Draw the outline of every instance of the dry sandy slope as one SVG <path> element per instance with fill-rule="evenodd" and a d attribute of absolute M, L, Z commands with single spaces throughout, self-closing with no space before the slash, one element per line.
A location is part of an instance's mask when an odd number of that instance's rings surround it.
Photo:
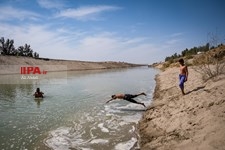
<path fill-rule="evenodd" d="M 159 150 L 165 150 L 169 149 L 174 150 L 178 149 L 187 150 L 225 150 L 225 77 L 221 76 L 219 80 L 203 83 L 199 74 L 189 67 L 189 80 L 185 83 L 185 87 L 187 94 L 183 97 L 178 86 L 178 78 L 179 68 L 171 68 L 161 73 L 156 77 L 157 86 L 155 90 L 154 99 L 151 105 L 145 113 L 142 119 L 139 123 L 139 128 L 141 139 L 140 141 L 141 149 L 146 150 L 156 149 Z"/>
<path fill-rule="evenodd" d="M 0 55 L 0 74 L 14 73 L 18 73 L 18 66 L 31 65 L 31 66 L 40 65 L 51 65 L 47 70 L 53 71 L 57 71 L 61 70 L 60 65 L 63 66 L 63 65 L 66 66 L 67 70 L 84 70 L 103 69 L 122 68 L 131 67 L 135 67 L 140 65 L 127 63 L 119 62 L 90 62 L 84 61 L 64 60 L 45 60 L 37 59 L 26 57 L 6 56 L 4 56 Z M 17 66 L 12 66 L 14 65 L 19 65 Z M 54 66 L 55 64 L 55 68 Z"/>

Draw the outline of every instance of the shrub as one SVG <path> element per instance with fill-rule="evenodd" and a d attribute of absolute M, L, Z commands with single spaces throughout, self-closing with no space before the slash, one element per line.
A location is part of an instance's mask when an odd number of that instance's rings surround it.
<path fill-rule="evenodd" d="M 193 59 L 193 64 L 195 65 L 194 69 L 202 75 L 204 81 L 206 81 L 219 75 L 225 73 L 225 62 L 224 58 L 225 48 L 223 49 L 219 48 L 221 49 L 219 51 L 215 50 L 213 50 L 207 53 L 197 56 Z"/>

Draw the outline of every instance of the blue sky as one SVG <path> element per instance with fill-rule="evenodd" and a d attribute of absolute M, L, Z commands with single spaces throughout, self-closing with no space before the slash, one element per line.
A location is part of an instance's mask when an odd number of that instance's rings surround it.
<path fill-rule="evenodd" d="M 5 38 L 14 39 L 14 45 L 17 47 L 26 43 L 31 45 L 32 49 L 40 54 L 41 57 L 55 58 L 75 60 L 94 61 L 122 61 L 134 63 L 152 63 L 162 61 L 167 57 L 177 52 L 178 53 L 185 49 L 206 44 L 209 40 L 209 33 L 217 34 L 219 43 L 225 43 L 225 0 L 129 0 L 0 0 L 0 36 Z"/>

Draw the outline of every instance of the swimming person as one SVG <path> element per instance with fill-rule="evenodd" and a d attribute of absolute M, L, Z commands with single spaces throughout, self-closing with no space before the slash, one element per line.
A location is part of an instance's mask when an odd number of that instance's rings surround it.
<path fill-rule="evenodd" d="M 44 93 L 40 91 L 40 88 L 37 88 L 35 93 L 34 94 L 35 98 L 43 98 L 44 96 L 43 95 Z"/>
<path fill-rule="evenodd" d="M 186 65 L 184 64 L 184 60 L 183 59 L 179 59 L 180 67 L 179 82 L 180 80 L 179 85 L 179 86 L 183 95 L 185 95 L 184 88 L 184 81 L 185 83 L 188 79 L 188 69 Z"/>
<path fill-rule="evenodd" d="M 146 97 L 146 94 L 145 93 L 142 93 L 134 95 L 130 94 L 118 94 L 110 96 L 113 98 L 111 99 L 110 100 L 105 103 L 107 103 L 113 100 L 120 99 L 121 99 L 134 103 L 142 105 L 145 107 L 146 107 L 144 103 L 142 103 L 138 102 L 133 99 L 134 98 L 141 95 L 145 95 Z"/>

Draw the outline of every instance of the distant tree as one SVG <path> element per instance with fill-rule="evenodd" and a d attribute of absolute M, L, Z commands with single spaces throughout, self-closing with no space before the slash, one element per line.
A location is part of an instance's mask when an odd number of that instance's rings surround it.
<path fill-rule="evenodd" d="M 172 57 L 174 58 L 174 59 L 178 57 L 176 52 Z"/>
<path fill-rule="evenodd" d="M 184 57 L 188 51 L 187 47 L 186 49 L 181 52 L 182 57 Z"/>
<path fill-rule="evenodd" d="M 217 46 L 219 47 L 223 46 L 223 43 L 222 43 Z"/>
<path fill-rule="evenodd" d="M 22 56 L 33 57 L 38 58 L 39 56 L 39 54 L 35 52 L 35 56 L 34 57 L 34 52 L 31 48 L 30 45 L 26 44 L 24 46 L 20 46 L 16 49 L 15 50 L 14 44 L 14 40 L 10 40 L 10 39 L 5 40 L 3 36 L 0 40 L 0 54 L 7 55 Z"/>
<path fill-rule="evenodd" d="M 5 41 L 3 37 L 0 39 L 0 54 L 3 54 L 4 45 Z"/>
<path fill-rule="evenodd" d="M 19 46 L 17 50 L 18 51 L 18 55 L 21 56 L 33 57 L 33 51 L 30 47 L 30 45 L 26 44 L 23 46 Z"/>
<path fill-rule="evenodd" d="M 34 58 L 39 58 L 39 54 L 36 52 L 34 52 Z"/>
<path fill-rule="evenodd" d="M 19 46 L 17 50 L 18 51 L 18 55 L 21 56 L 25 56 L 25 52 L 24 54 L 25 51 L 23 46 Z"/>
<path fill-rule="evenodd" d="M 209 51 L 210 49 L 210 44 L 208 42 L 205 47 L 205 51 Z"/>
<path fill-rule="evenodd" d="M 216 47 L 212 46 L 211 45 L 210 50 L 215 48 Z"/>
<path fill-rule="evenodd" d="M 30 47 L 30 45 L 26 44 L 25 44 L 24 48 L 25 56 L 32 57 L 33 57 L 33 51 Z"/>
<path fill-rule="evenodd" d="M 165 60 L 165 61 L 169 61 L 170 59 L 170 57 L 166 57 Z"/>
<path fill-rule="evenodd" d="M 11 40 L 7 39 L 6 42 L 3 36 L 0 40 L 0 48 L 1 54 L 6 55 L 12 55 L 15 51 L 14 44 L 14 40 Z"/>
<path fill-rule="evenodd" d="M 176 62 L 176 59 L 180 57 L 184 57 L 188 59 L 193 58 L 195 57 L 193 56 L 199 53 L 197 52 L 205 52 L 203 53 L 210 51 L 210 50 L 218 47 L 223 46 L 223 44 L 218 44 L 219 42 L 219 37 L 217 33 L 218 32 L 214 33 L 208 33 L 207 37 L 209 42 L 204 45 L 196 47 L 190 48 L 192 49 L 188 49 L 186 48 L 185 50 L 181 51 L 181 54 L 178 54 L 176 53 L 170 56 L 167 56 L 165 59 L 165 60 L 167 63 L 167 65 L 171 63 L 169 62 Z"/>
<path fill-rule="evenodd" d="M 12 50 L 10 55 L 17 56 L 18 56 L 18 50 L 16 49 L 14 49 Z"/>

